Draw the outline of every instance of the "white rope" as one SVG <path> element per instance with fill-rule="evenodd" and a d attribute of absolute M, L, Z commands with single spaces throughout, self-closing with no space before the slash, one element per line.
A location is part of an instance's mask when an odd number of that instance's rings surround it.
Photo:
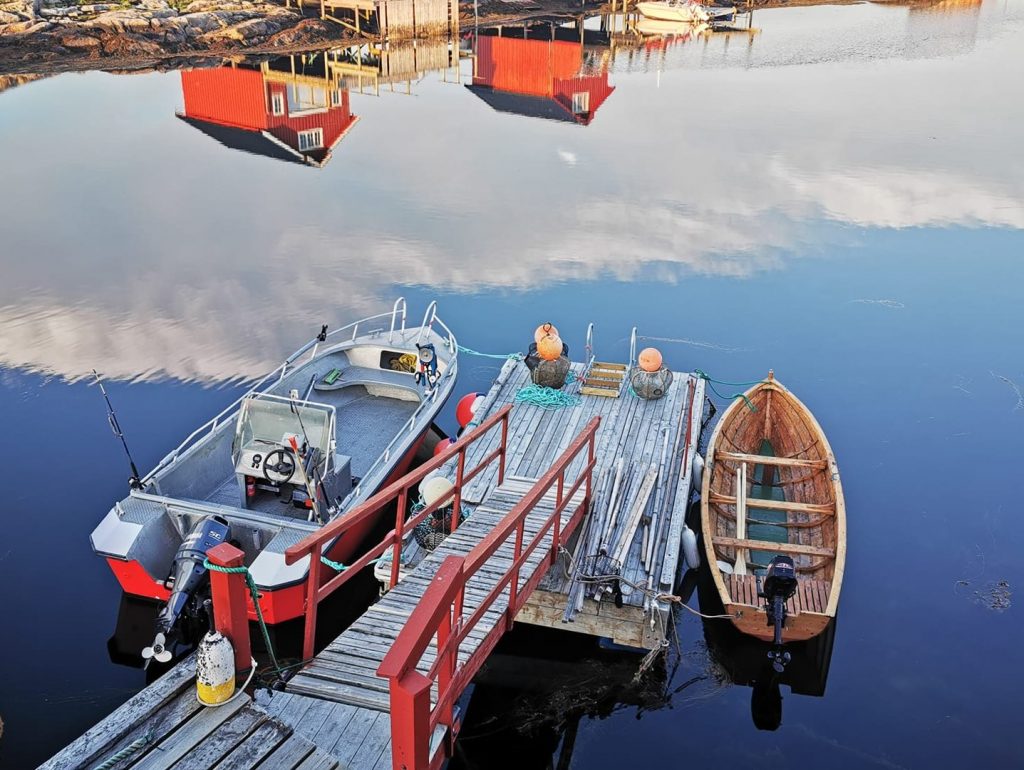
<path fill-rule="evenodd" d="M 204 706 L 211 708 L 222 706 L 230 703 L 243 694 L 251 682 L 255 674 L 257 666 L 257 662 L 255 658 L 251 658 L 251 666 L 249 675 L 244 684 L 228 699 L 219 703 L 208 703 L 200 699 L 197 688 L 196 693 L 197 701 Z"/>

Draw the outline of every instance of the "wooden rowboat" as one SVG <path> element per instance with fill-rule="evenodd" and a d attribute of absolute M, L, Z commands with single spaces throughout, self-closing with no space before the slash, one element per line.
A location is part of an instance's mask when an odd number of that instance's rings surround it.
<path fill-rule="evenodd" d="M 736 399 L 722 416 L 710 440 L 702 488 L 702 527 L 705 552 L 719 596 L 734 625 L 742 632 L 771 642 L 773 633 L 761 592 L 765 570 L 777 555 L 792 557 L 796 571 L 796 592 L 787 601 L 783 641 L 807 640 L 821 633 L 836 614 L 845 563 L 846 541 L 845 505 L 836 461 L 825 435 L 809 410 L 769 372 L 768 378 L 746 392 L 747 401 Z"/>

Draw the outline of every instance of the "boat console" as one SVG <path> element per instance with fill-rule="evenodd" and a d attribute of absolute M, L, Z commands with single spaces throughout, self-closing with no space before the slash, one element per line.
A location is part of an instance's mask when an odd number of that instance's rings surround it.
<path fill-rule="evenodd" d="M 330 405 L 258 392 L 247 397 L 241 405 L 232 446 L 232 461 L 237 478 L 241 508 L 252 508 L 261 497 L 269 494 L 309 511 L 308 517 L 312 522 L 318 509 L 323 512 L 333 508 L 352 489 L 351 458 L 335 453 L 335 409 Z"/>

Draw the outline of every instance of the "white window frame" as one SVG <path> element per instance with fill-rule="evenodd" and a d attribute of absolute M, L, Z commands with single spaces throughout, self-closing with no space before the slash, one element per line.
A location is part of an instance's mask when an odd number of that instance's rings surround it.
<path fill-rule="evenodd" d="M 590 93 L 586 91 L 572 93 L 572 110 L 573 114 L 584 114 L 589 112 L 589 99 Z"/>
<path fill-rule="evenodd" d="M 324 140 L 323 135 L 323 129 L 319 127 L 298 132 L 298 145 L 300 153 L 322 148 Z"/>
<path fill-rule="evenodd" d="M 272 92 L 271 97 L 271 113 L 275 116 L 283 116 L 285 113 L 285 98 L 283 93 L 279 92 Z"/>

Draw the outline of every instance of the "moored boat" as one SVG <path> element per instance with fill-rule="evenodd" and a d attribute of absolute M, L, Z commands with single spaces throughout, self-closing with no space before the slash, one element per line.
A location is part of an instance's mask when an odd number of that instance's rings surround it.
<path fill-rule="evenodd" d="M 190 435 L 142 479 L 134 479 L 129 495 L 114 505 L 90 536 L 94 551 L 105 558 L 126 593 L 166 602 L 157 623 L 160 647 L 165 648 L 184 618 L 201 612 L 202 588 L 206 583 L 205 553 L 220 542 L 231 542 L 245 552 L 245 562 L 262 596 L 260 605 L 265 622 L 275 624 L 301 616 L 304 610 L 308 558 L 287 566 L 283 551 L 330 521 L 337 520 L 407 470 L 425 434 L 452 391 L 456 379 L 458 348 L 454 335 L 437 315 L 435 302 L 430 305 L 420 326 L 407 328 L 405 299 L 399 299 L 391 312 L 367 318 L 327 334 L 327 327 L 226 409 Z M 338 563 L 353 559 L 376 522 L 371 519 L 348 531 L 323 551 L 326 557 Z"/>
<path fill-rule="evenodd" d="M 637 3 L 636 8 L 641 14 L 649 19 L 678 22 L 708 22 L 720 19 L 732 17 L 735 13 L 735 8 L 715 6 L 685 0 L 678 2 L 659 0 L 649 0 Z"/>
<path fill-rule="evenodd" d="M 748 390 L 744 398 L 735 400 L 722 416 L 710 440 L 702 486 L 702 530 L 705 553 L 721 602 L 739 631 L 777 644 L 813 638 L 822 632 L 836 614 L 844 570 L 846 546 L 845 504 L 836 461 L 825 435 L 810 411 L 769 372 L 767 379 Z"/>

